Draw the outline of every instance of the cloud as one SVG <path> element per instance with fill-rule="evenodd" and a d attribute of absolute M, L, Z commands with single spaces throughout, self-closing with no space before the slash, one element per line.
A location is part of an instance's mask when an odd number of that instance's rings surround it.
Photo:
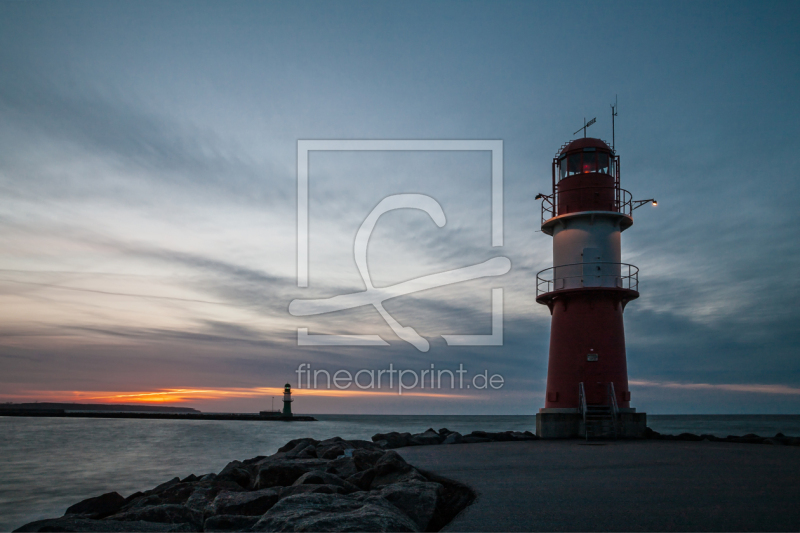
<path fill-rule="evenodd" d="M 794 387 L 786 385 L 766 384 L 727 384 L 693 383 L 657 382 L 642 380 L 630 380 L 628 384 L 638 387 L 652 387 L 672 389 L 695 390 L 726 391 L 752 393 L 784 395 L 800 395 L 800 387 Z"/>

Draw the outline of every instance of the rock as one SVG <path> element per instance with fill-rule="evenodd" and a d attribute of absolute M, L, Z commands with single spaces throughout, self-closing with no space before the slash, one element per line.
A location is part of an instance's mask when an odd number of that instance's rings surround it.
<path fill-rule="evenodd" d="M 206 519 L 203 526 L 203 531 L 208 532 L 246 531 L 260 520 L 260 516 L 228 515 L 216 515 Z"/>
<path fill-rule="evenodd" d="M 347 491 L 343 487 L 335 485 L 319 484 L 307 484 L 305 485 L 300 485 L 280 488 L 280 495 L 281 499 L 300 494 L 343 494 Z"/>
<path fill-rule="evenodd" d="M 299 459 L 316 458 L 318 457 L 316 449 L 312 444 L 302 449 L 296 456 Z"/>
<path fill-rule="evenodd" d="M 310 484 L 319 485 L 332 485 L 342 487 L 347 493 L 354 492 L 361 490 L 358 486 L 352 484 L 331 473 L 316 471 L 311 471 L 299 477 L 292 485 L 295 486 Z"/>
<path fill-rule="evenodd" d="M 480 437 L 472 435 L 468 435 L 461 438 L 461 443 L 465 444 L 482 443 L 487 442 L 491 442 L 491 439 L 483 437 Z"/>
<path fill-rule="evenodd" d="M 356 450 L 380 451 L 375 443 L 371 441 L 361 440 L 347 440 L 348 445 Z"/>
<path fill-rule="evenodd" d="M 443 487 L 439 504 L 427 528 L 428 531 L 438 531 L 453 520 L 458 514 L 475 500 L 476 496 L 475 492 L 470 488 L 463 484 L 423 470 L 422 474 L 426 477 L 429 482 L 437 483 Z"/>
<path fill-rule="evenodd" d="M 102 520 L 95 520 L 83 518 L 63 517 L 59 518 L 35 521 L 18 528 L 14 532 L 30 532 L 49 531 L 72 532 L 182 532 L 196 531 L 197 530 L 188 524 L 159 523 L 143 521 L 118 522 Z"/>
<path fill-rule="evenodd" d="M 271 509 L 252 527 L 251 531 L 271 531 L 275 532 L 302 531 L 324 531 L 328 532 L 359 531 L 420 531 L 415 523 L 399 511 L 394 511 L 388 506 L 382 506 L 340 495 L 311 494 L 302 496 L 293 496 L 282 500 Z"/>
<path fill-rule="evenodd" d="M 242 461 L 242 465 L 248 466 L 257 463 L 262 460 L 266 458 L 266 456 L 256 456 L 256 457 Z"/>
<path fill-rule="evenodd" d="M 133 508 L 127 511 L 110 516 L 104 519 L 104 521 L 141 521 L 167 523 L 173 524 L 182 523 L 188 523 L 198 527 L 203 525 L 203 514 L 195 510 L 182 505 L 174 504 L 165 504 L 163 505 L 155 505 L 138 508 Z"/>
<path fill-rule="evenodd" d="M 211 481 L 215 479 L 216 478 L 216 474 L 212 473 L 204 475 L 200 479 L 200 481 Z"/>
<path fill-rule="evenodd" d="M 190 475 L 181 480 L 180 479 L 181 483 L 187 483 L 194 482 L 199 480 L 199 478 L 193 474 L 190 474 Z"/>
<path fill-rule="evenodd" d="M 695 434 L 689 433 L 682 433 L 677 436 L 677 440 L 690 441 L 700 441 L 704 438 L 700 436 Z"/>
<path fill-rule="evenodd" d="M 141 497 L 144 496 L 144 493 L 137 491 L 138 492 L 132 494 L 125 498 L 123 505 L 130 504 L 128 503 L 132 502 Z"/>
<path fill-rule="evenodd" d="M 403 482 L 384 486 L 380 491 L 380 496 L 395 506 L 416 523 L 420 531 L 426 531 L 439 505 L 443 491 L 443 486 L 437 483 L 427 482 Z"/>
<path fill-rule="evenodd" d="M 407 463 L 397 452 L 391 451 L 387 451 L 380 460 L 376 463 L 375 468 L 376 474 L 370 485 L 371 490 L 377 488 L 393 483 L 416 480 L 421 481 L 427 481 L 420 474 Z"/>
<path fill-rule="evenodd" d="M 376 440 L 378 441 L 374 441 L 374 443 L 378 448 L 383 449 L 388 449 L 389 447 L 389 442 L 386 440 Z"/>
<path fill-rule="evenodd" d="M 516 441 L 524 441 L 539 440 L 539 437 L 529 431 L 521 432 L 511 431 L 513 432 L 506 432 L 511 436 L 511 440 Z"/>
<path fill-rule="evenodd" d="M 355 474 L 359 471 L 359 469 L 356 464 L 354 457 L 340 457 L 329 462 L 326 472 L 334 474 L 343 479 Z"/>
<path fill-rule="evenodd" d="M 376 463 L 374 467 L 379 475 L 380 475 L 396 471 L 406 471 L 412 468 L 396 451 L 386 451 Z"/>
<path fill-rule="evenodd" d="M 110 492 L 97 497 L 89 498 L 71 506 L 66 510 L 65 515 L 82 515 L 87 518 L 101 518 L 113 514 L 119 510 L 125 502 L 127 500 L 116 492 Z"/>
<path fill-rule="evenodd" d="M 438 430 L 438 434 L 443 437 L 445 437 L 451 433 L 454 433 L 446 428 L 442 428 Z"/>
<path fill-rule="evenodd" d="M 462 442 L 462 435 L 457 432 L 453 432 L 448 434 L 442 443 L 443 444 L 457 444 Z"/>
<path fill-rule="evenodd" d="M 217 475 L 216 479 L 233 481 L 245 489 L 249 489 L 252 484 L 252 478 L 251 473 L 244 464 L 239 461 L 232 461 Z"/>
<path fill-rule="evenodd" d="M 249 516 L 262 515 L 272 507 L 280 499 L 281 495 L 280 489 L 273 488 L 247 492 L 233 492 L 223 491 L 218 494 L 214 500 L 212 506 L 212 513 L 218 515 L 242 515 Z"/>
<path fill-rule="evenodd" d="M 295 447 L 290 450 L 286 452 L 286 458 L 298 458 L 301 454 L 306 457 L 316 457 L 316 450 L 314 442 L 309 440 L 305 440 L 298 443 Z"/>
<path fill-rule="evenodd" d="M 411 444 L 416 445 L 438 445 L 445 439 L 432 429 L 430 429 L 425 432 L 420 434 L 413 435 L 410 440 Z"/>
<path fill-rule="evenodd" d="M 310 470 L 304 466 L 293 463 L 278 463 L 276 464 L 267 464 L 262 466 L 257 472 L 254 487 L 256 489 L 261 489 L 279 486 L 290 486 L 301 476 Z"/>
<path fill-rule="evenodd" d="M 649 439 L 655 439 L 660 438 L 661 434 L 653 430 L 649 427 L 646 427 L 644 433 L 644 438 Z"/>
<path fill-rule="evenodd" d="M 150 490 L 145 492 L 145 494 L 157 494 L 179 483 L 180 483 L 180 478 L 176 477 L 166 482 L 161 484 Z"/>
<path fill-rule="evenodd" d="M 278 449 L 278 453 L 288 452 L 292 450 L 300 444 L 310 443 L 315 446 L 320 442 L 316 440 L 309 438 L 302 438 L 298 439 L 294 439 L 290 441 L 285 445 Z"/>
<path fill-rule="evenodd" d="M 411 433 L 405 433 L 391 432 L 384 434 L 377 434 L 372 437 L 372 441 L 375 442 L 386 441 L 386 445 L 380 447 L 389 449 L 403 447 L 411 445 Z"/>
<path fill-rule="evenodd" d="M 376 449 L 356 449 L 353 453 L 353 461 L 358 471 L 363 471 L 374 467 L 378 460 L 382 457 L 385 451 Z"/>
<path fill-rule="evenodd" d="M 213 511 L 212 505 L 215 497 L 219 491 L 214 487 L 197 487 L 187 500 L 184 505 L 189 508 L 199 512 L 204 515 Z"/>
<path fill-rule="evenodd" d="M 321 443 L 315 450 L 318 457 L 324 459 L 335 459 L 340 456 L 344 455 L 345 451 L 348 447 L 346 443 L 338 442 L 336 443 L 330 444 L 323 446 Z"/>
<path fill-rule="evenodd" d="M 362 490 L 369 490 L 370 487 L 376 475 L 376 470 L 373 468 L 369 468 L 369 469 L 359 472 L 347 478 L 346 477 L 346 481 L 353 484 L 358 487 Z"/>

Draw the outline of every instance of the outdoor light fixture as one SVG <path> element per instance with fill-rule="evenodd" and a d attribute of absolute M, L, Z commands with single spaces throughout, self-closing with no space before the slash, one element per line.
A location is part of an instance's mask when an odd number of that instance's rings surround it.
<path fill-rule="evenodd" d="M 544 195 L 541 193 L 540 193 L 536 195 L 535 200 L 538 200 L 544 198 Z"/>
<path fill-rule="evenodd" d="M 659 205 L 655 199 L 648 199 L 646 200 L 638 200 L 632 201 L 632 210 L 634 210 L 648 203 L 652 203 L 655 206 Z"/>

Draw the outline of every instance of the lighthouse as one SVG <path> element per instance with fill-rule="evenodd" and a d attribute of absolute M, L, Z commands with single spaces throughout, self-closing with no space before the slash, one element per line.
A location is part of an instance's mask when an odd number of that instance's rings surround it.
<path fill-rule="evenodd" d="M 638 267 L 621 261 L 621 234 L 633 225 L 633 209 L 656 200 L 632 200 L 631 194 L 620 186 L 620 158 L 607 143 L 599 139 L 583 137 L 564 144 L 552 161 L 552 193 L 536 195 L 542 202 L 541 231 L 553 238 L 553 266 L 537 274 L 537 303 L 548 306 L 551 316 L 551 328 L 545 406 L 536 414 L 537 434 L 543 438 L 588 437 L 596 436 L 633 437 L 643 435 L 647 418 L 630 407 L 631 395 L 628 383 L 623 314 L 628 303 L 639 297 Z"/>
<path fill-rule="evenodd" d="M 293 416 L 291 408 L 291 403 L 294 401 L 291 397 L 291 387 L 289 383 L 285 384 L 283 399 L 283 405 L 282 416 L 290 418 Z"/>

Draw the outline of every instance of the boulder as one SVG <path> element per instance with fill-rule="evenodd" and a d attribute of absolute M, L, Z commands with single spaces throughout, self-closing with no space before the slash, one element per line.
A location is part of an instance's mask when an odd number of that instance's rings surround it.
<path fill-rule="evenodd" d="M 413 435 L 410 440 L 412 445 L 438 445 L 445 439 L 432 429 L 430 429 L 425 432 L 420 434 Z"/>
<path fill-rule="evenodd" d="M 353 456 L 349 457 L 343 456 L 329 462 L 325 471 L 338 476 L 343 479 L 355 474 L 359 471 Z"/>
<path fill-rule="evenodd" d="M 65 515 L 81 515 L 87 518 L 101 518 L 113 514 L 119 510 L 126 501 L 121 495 L 116 492 L 111 492 L 95 497 L 86 499 L 78 503 L 71 506 L 66 510 Z"/>
<path fill-rule="evenodd" d="M 250 471 L 246 465 L 239 461 L 233 461 L 227 464 L 222 471 L 217 475 L 216 480 L 221 481 L 233 481 L 243 488 L 248 489 L 252 486 L 252 476 Z"/>
<path fill-rule="evenodd" d="M 389 449 L 403 447 L 411 445 L 411 433 L 405 433 L 391 432 L 383 434 L 380 433 L 372 436 L 372 441 L 376 443 L 382 441 L 386 441 L 385 445 L 380 447 Z"/>
<path fill-rule="evenodd" d="M 281 499 L 300 494 L 343 494 L 347 491 L 343 487 L 335 485 L 321 484 L 307 484 L 305 485 L 300 485 L 280 488 L 280 495 Z"/>
<path fill-rule="evenodd" d="M 192 474 L 190 474 L 190 475 L 181 480 L 180 479 L 181 483 L 189 483 L 194 482 L 199 480 L 199 479 L 196 475 Z"/>
<path fill-rule="evenodd" d="M 251 516 L 262 515 L 272 507 L 280 498 L 280 489 L 273 488 L 247 492 L 233 492 L 223 491 L 218 494 L 214 500 L 212 506 L 212 513 L 216 515 L 240 515 Z"/>
<path fill-rule="evenodd" d="M 295 455 L 296 458 L 301 459 L 317 458 L 318 456 L 316 450 L 316 448 L 312 445 L 303 448 L 300 452 Z"/>
<path fill-rule="evenodd" d="M 191 509 L 183 505 L 173 504 L 165 504 L 163 505 L 156 505 L 130 509 L 130 510 L 107 517 L 103 521 L 141 521 L 167 523 L 173 524 L 182 523 L 187 523 L 197 527 L 202 526 L 203 522 L 203 514 L 197 510 Z"/>
<path fill-rule="evenodd" d="M 369 490 L 370 487 L 376 475 L 376 470 L 373 468 L 369 468 L 369 469 L 359 472 L 347 478 L 346 477 L 346 481 L 358 487 L 362 490 Z"/>
<path fill-rule="evenodd" d="M 373 448 L 374 449 L 358 449 L 354 450 L 352 458 L 355 465 L 358 471 L 363 471 L 374 467 L 378 460 L 382 457 L 385 452 L 381 450 Z"/>
<path fill-rule="evenodd" d="M 30 532 L 49 531 L 72 532 L 107 532 L 111 533 L 120 532 L 188 532 L 197 530 L 188 524 L 159 523 L 143 521 L 115 522 L 111 521 L 69 517 L 65 516 L 60 518 L 35 521 L 18 528 L 14 532 Z"/>
<path fill-rule="evenodd" d="M 293 463 L 274 463 L 261 466 L 256 475 L 254 486 L 255 489 L 261 489 L 279 486 L 290 486 L 301 476 L 310 470 L 304 465 Z"/>
<path fill-rule="evenodd" d="M 396 507 L 416 523 L 420 531 L 427 531 L 436 511 L 440 504 L 443 491 L 443 486 L 438 483 L 428 482 L 402 482 L 384 486 L 379 492 L 380 496 Z"/>
<path fill-rule="evenodd" d="M 208 532 L 246 531 L 256 523 L 260 518 L 260 516 L 228 515 L 216 515 L 206 519 L 203 526 L 203 531 Z"/>
<path fill-rule="evenodd" d="M 677 436 L 677 440 L 690 441 L 700 441 L 704 438 L 700 436 L 695 434 L 689 433 L 682 433 L 678 435 Z"/>
<path fill-rule="evenodd" d="M 297 479 L 292 485 L 295 486 L 311 484 L 316 485 L 332 485 L 342 487 L 347 493 L 354 492 L 361 490 L 358 486 L 352 484 L 331 473 L 316 471 L 312 471 L 304 474 Z"/>
<path fill-rule="evenodd" d="M 293 496 L 282 500 L 271 509 L 252 527 L 250 531 L 270 531 L 277 532 L 300 531 L 354 532 L 367 531 L 419 531 L 418 525 L 409 518 L 391 507 L 363 501 L 340 495 L 310 494 L 301 496 Z"/>
<path fill-rule="evenodd" d="M 375 489 L 393 483 L 416 480 L 421 481 L 427 481 L 396 452 L 391 450 L 384 453 L 380 460 L 378 460 L 375 466 L 375 476 L 370 484 L 370 488 Z"/>
<path fill-rule="evenodd" d="M 452 432 L 447 435 L 442 444 L 456 444 L 461 443 L 463 438 L 461 434 L 457 432 Z"/>
<path fill-rule="evenodd" d="M 278 453 L 288 452 L 292 450 L 300 444 L 307 444 L 309 443 L 315 446 L 320 442 L 315 439 L 309 438 L 301 438 L 299 439 L 294 439 L 290 441 L 282 447 L 278 449 Z"/>
<path fill-rule="evenodd" d="M 199 512 L 204 515 L 213 511 L 212 505 L 215 497 L 219 491 L 216 487 L 212 487 L 197 487 L 187 500 L 184 505 L 189 508 Z"/>
<path fill-rule="evenodd" d="M 491 442 L 491 439 L 485 437 L 481 437 L 473 435 L 468 435 L 461 438 L 461 443 L 465 444 L 482 443 L 487 442 Z"/>

